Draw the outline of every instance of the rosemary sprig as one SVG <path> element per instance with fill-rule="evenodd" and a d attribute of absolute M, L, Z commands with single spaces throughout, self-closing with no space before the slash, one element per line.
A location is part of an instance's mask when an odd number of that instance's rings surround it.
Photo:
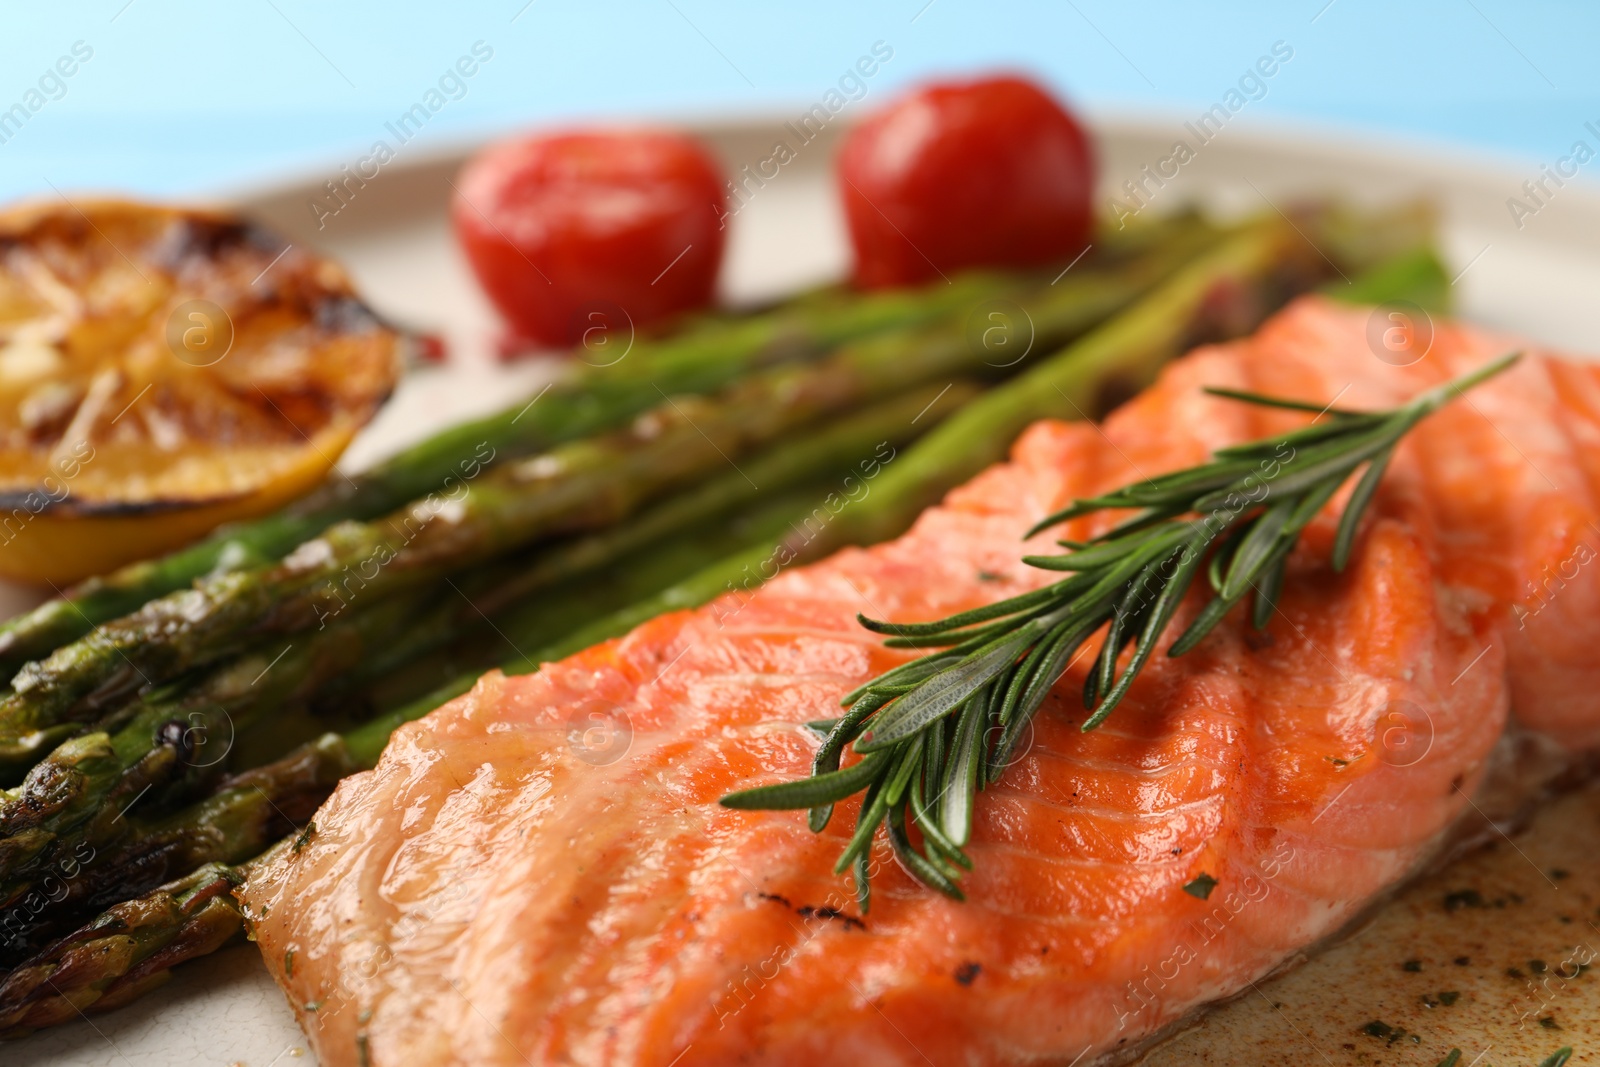
<path fill-rule="evenodd" d="M 1337 572 L 1347 564 L 1361 519 L 1399 442 L 1418 422 L 1466 390 L 1508 369 L 1522 354 L 1513 352 L 1389 411 L 1361 412 L 1221 388 L 1207 389 L 1211 394 L 1261 406 L 1316 413 L 1319 417 L 1299 430 L 1217 451 L 1210 462 L 1078 501 L 1042 520 L 1026 536 L 1071 519 L 1106 509 L 1135 509 L 1133 516 L 1086 542 L 1062 541 L 1067 554 L 1023 557 L 1032 566 L 1071 575 L 1035 591 L 933 622 L 901 625 L 858 616 L 863 627 L 888 636 L 887 647 L 940 649 L 886 672 L 844 697 L 844 716 L 809 724 L 823 737 L 808 778 L 729 794 L 721 804 L 736 809 L 810 809 L 810 827 L 819 832 L 829 823 L 833 804 L 864 790 L 857 826 L 835 868 L 853 871 L 862 910 L 869 908 L 868 854 L 881 825 L 900 864 L 923 883 L 958 900 L 965 899 L 956 881 L 973 863 L 967 853 L 977 792 L 1000 778 L 1031 719 L 1079 649 L 1104 629 L 1104 638 L 1084 684 L 1085 731 L 1100 725 L 1117 707 L 1155 650 L 1197 574 L 1204 570 L 1211 598 L 1167 650 L 1170 657 L 1193 650 L 1235 605 L 1252 593 L 1252 623 L 1264 628 L 1282 589 L 1288 558 L 1302 531 L 1358 468 L 1365 467 L 1339 520 L 1330 564 Z M 847 745 L 862 759 L 841 769 Z"/>

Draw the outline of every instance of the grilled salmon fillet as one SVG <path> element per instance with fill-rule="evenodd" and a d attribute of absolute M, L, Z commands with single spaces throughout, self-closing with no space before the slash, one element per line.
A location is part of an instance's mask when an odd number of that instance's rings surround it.
<path fill-rule="evenodd" d="M 760 590 L 666 617 L 526 677 L 488 676 L 469 694 L 398 732 L 377 768 L 343 782 L 301 842 L 255 872 L 242 892 L 264 954 L 325 1065 L 562 1064 L 1086 1064 L 1127 1051 L 1202 1004 L 1240 991 L 1341 925 L 1431 856 L 1485 776 L 1508 715 L 1574 749 L 1598 739 L 1595 580 L 1583 546 L 1593 544 L 1600 382 L 1591 370 L 1537 355 L 1421 426 L 1397 455 L 1345 573 L 1327 567 L 1338 499 L 1302 539 L 1276 617 L 1259 633 L 1237 612 L 1189 656 L 1154 660 L 1103 728 L 1081 732 L 1083 661 L 1069 669 L 1001 783 L 980 795 L 964 904 L 928 891 L 898 869 L 880 841 L 868 913 L 833 867 L 855 815 L 847 803 L 823 835 L 808 832 L 803 812 L 734 812 L 715 803 L 730 790 L 805 775 L 816 739 L 798 723 L 830 714 L 842 694 L 905 658 L 856 625 L 856 612 L 904 622 L 931 619 L 1040 586 L 1053 576 L 1021 564 L 1023 531 L 1068 500 L 1203 460 L 1211 449 L 1286 429 L 1305 418 L 1202 396 L 1200 385 L 1228 385 L 1361 407 L 1389 405 L 1505 351 L 1507 341 L 1444 325 L 1410 367 L 1376 359 L 1365 340 L 1368 314 L 1306 298 L 1250 339 L 1193 353 L 1101 426 L 1042 422 L 1022 436 L 1011 457 L 953 493 L 898 540 L 783 574 Z M 1034 539 L 1031 551 L 1092 531 L 1093 517 Z"/>

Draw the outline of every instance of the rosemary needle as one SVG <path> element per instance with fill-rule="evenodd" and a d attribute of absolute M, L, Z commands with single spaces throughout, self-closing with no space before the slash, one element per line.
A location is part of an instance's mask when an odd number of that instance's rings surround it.
<path fill-rule="evenodd" d="M 1389 411 L 1359 412 L 1228 389 L 1206 390 L 1225 399 L 1325 416 L 1293 432 L 1218 450 L 1209 462 L 1078 501 L 1042 520 L 1028 534 L 1105 509 L 1133 509 L 1133 516 L 1087 542 L 1062 541 L 1066 554 L 1023 557 L 1032 566 L 1069 575 L 1038 590 L 933 622 L 898 624 L 858 617 L 890 647 L 938 649 L 883 674 L 844 697 L 845 715 L 811 725 L 824 735 L 808 778 L 729 794 L 721 804 L 734 809 L 811 809 L 810 827 L 819 832 L 829 823 L 833 804 L 864 791 L 857 826 L 835 869 L 854 871 L 862 909 L 869 903 L 865 858 L 881 826 L 900 865 L 930 888 L 963 900 L 956 880 L 973 865 L 966 853 L 978 791 L 998 780 L 1033 716 L 1081 646 L 1104 630 L 1104 639 L 1084 683 L 1085 731 L 1097 727 L 1115 710 L 1155 650 L 1197 575 L 1204 573 L 1211 597 L 1166 652 L 1177 657 L 1196 647 L 1232 608 L 1250 596 L 1254 627 L 1266 626 L 1282 588 L 1288 559 L 1302 531 L 1358 469 L 1363 469 L 1338 522 L 1330 563 L 1337 572 L 1348 563 L 1362 517 L 1400 440 L 1422 419 L 1468 389 L 1504 371 L 1521 357 L 1513 352 Z M 840 769 L 847 745 L 863 758 Z"/>

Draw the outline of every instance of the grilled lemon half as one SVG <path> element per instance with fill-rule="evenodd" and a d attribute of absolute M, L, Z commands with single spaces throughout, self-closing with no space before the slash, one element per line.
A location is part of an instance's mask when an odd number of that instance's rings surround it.
<path fill-rule="evenodd" d="M 0 576 L 42 584 L 68 582 L 171 549 L 224 523 L 271 511 L 316 485 L 391 391 L 401 370 L 400 337 L 359 301 L 346 274 L 334 263 L 229 214 L 120 201 L 64 201 L 0 212 Z"/>

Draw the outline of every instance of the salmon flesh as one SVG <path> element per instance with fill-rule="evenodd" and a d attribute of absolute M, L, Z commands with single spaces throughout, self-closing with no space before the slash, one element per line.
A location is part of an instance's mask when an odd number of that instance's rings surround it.
<path fill-rule="evenodd" d="M 877 842 L 869 912 L 833 868 L 856 815 L 851 801 L 818 836 L 799 811 L 737 812 L 716 803 L 728 791 L 805 776 L 818 741 L 803 723 L 834 714 L 842 694 L 906 659 L 856 623 L 856 613 L 902 622 L 930 620 L 1036 588 L 1056 577 L 1019 560 L 1105 528 L 1100 515 L 1021 541 L 1034 521 L 1072 500 L 1205 460 L 1213 449 L 1292 429 L 1309 417 L 1202 395 L 1202 385 L 1228 386 L 1360 408 L 1390 407 L 1518 345 L 1460 325 L 1439 324 L 1426 350 L 1377 357 L 1367 339 L 1370 313 L 1306 297 L 1245 340 L 1195 351 L 1101 425 L 1044 422 L 1031 427 L 1006 461 L 953 492 L 898 540 L 785 572 L 761 588 L 668 616 L 528 676 L 487 675 L 472 692 L 398 732 L 375 770 L 345 780 L 315 818 L 315 832 L 256 871 L 242 891 L 261 948 L 325 1065 L 644 1065 L 861 1063 L 919 1065 L 1089 1064 L 1125 1055 L 1205 1004 L 1236 994 L 1341 927 L 1436 854 L 1488 773 L 1507 722 L 1574 753 L 1600 742 L 1596 486 L 1600 483 L 1600 374 L 1541 352 L 1422 423 L 1401 446 L 1342 574 L 1327 564 L 1344 491 L 1303 535 L 1274 618 L 1260 632 L 1237 610 L 1188 656 L 1156 656 L 1106 725 L 1085 734 L 1081 687 L 1093 650 L 1066 671 L 999 784 L 979 795 L 963 904 L 923 888 Z M 1197 609 L 1198 592 L 1167 634 L 1170 641 Z"/>

